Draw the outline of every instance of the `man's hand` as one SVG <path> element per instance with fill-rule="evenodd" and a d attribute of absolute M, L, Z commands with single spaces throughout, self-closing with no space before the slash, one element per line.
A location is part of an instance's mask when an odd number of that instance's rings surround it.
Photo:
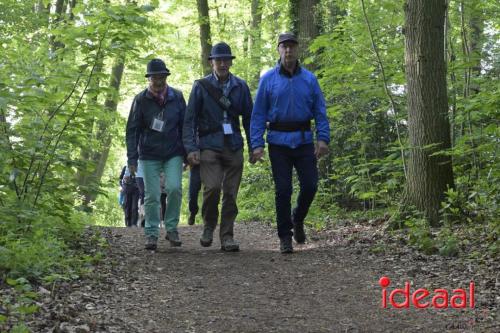
<path fill-rule="evenodd" d="M 192 166 L 201 164 L 200 163 L 200 152 L 198 151 L 192 151 L 194 152 L 190 152 L 187 157 L 188 163 Z"/>
<path fill-rule="evenodd" d="M 326 143 L 326 142 L 320 140 L 316 143 L 315 148 L 315 155 L 317 159 L 319 159 L 324 156 L 328 154 L 329 150 L 328 146 Z"/>
<path fill-rule="evenodd" d="M 264 149 L 263 147 L 259 147 L 259 148 L 254 149 L 252 153 L 252 157 L 251 162 L 252 164 L 257 162 L 258 161 L 262 161 L 262 160 L 264 153 Z"/>
<path fill-rule="evenodd" d="M 253 157 L 253 156 L 252 152 L 249 152 L 248 160 L 250 164 L 255 164 L 256 161 L 255 160 Z"/>
<path fill-rule="evenodd" d="M 137 171 L 137 166 L 133 165 L 129 165 L 129 167 L 128 165 L 129 171 L 131 175 L 135 175 Z"/>

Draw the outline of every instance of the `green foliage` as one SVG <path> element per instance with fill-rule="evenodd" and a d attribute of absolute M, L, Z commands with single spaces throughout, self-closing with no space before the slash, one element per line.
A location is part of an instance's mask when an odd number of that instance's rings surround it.
<path fill-rule="evenodd" d="M 18 278 L 16 279 L 8 279 L 5 281 L 8 286 L 9 293 L 2 293 L 5 295 L 0 304 L 7 315 L 0 316 L 0 329 L 2 331 L 10 326 L 10 332 L 31 332 L 23 322 L 26 317 L 35 313 L 40 309 L 36 302 L 39 296 L 33 289 L 32 285 L 24 278 Z"/>
<path fill-rule="evenodd" d="M 271 223 L 275 221 L 274 186 L 273 180 L 270 167 L 270 163 L 267 159 L 264 163 L 259 163 L 252 165 L 246 162 L 242 182 L 238 196 L 238 208 L 239 210 L 238 219 L 244 221 L 254 221 L 256 220 Z"/>
<path fill-rule="evenodd" d="M 125 162 L 123 143 L 125 121 L 110 105 L 121 101 L 121 112 L 126 115 L 132 96 L 145 87 L 144 68 L 150 57 L 164 58 L 172 72 L 168 82 L 188 95 L 192 82 L 200 76 L 198 21 L 195 1 L 144 1 L 139 3 L 119 1 L 78 1 L 70 16 L 64 12 L 60 18 L 36 6 L 40 1 L 5 0 L 0 9 L 0 157 L 0 274 L 12 277 L 24 276 L 32 280 L 65 278 L 64 269 L 77 276 L 68 255 L 85 224 L 122 225 L 122 212 L 116 200 L 119 170 Z M 398 206 L 404 194 L 407 145 L 404 57 L 404 19 L 401 3 L 388 0 L 365 1 L 367 17 L 374 33 L 370 36 L 359 1 L 322 0 L 316 14 L 322 24 L 321 35 L 311 43 L 312 56 L 304 63 L 313 63 L 326 99 L 332 131 L 331 154 L 320 163 L 320 186 L 306 223 L 317 228 L 329 223 L 347 210 L 354 214 L 368 214 Z M 426 251 L 452 255 L 459 244 L 445 229 L 466 222 L 468 226 L 478 224 L 490 231 L 498 230 L 500 181 L 499 156 L 499 80 L 498 10 L 492 1 L 450 1 L 447 30 L 449 118 L 452 125 L 452 150 L 438 153 L 452 155 L 456 185 L 447 192 L 442 207 L 444 232 L 434 237 L 419 215 L 393 217 L 391 227 L 407 228 L 412 243 Z M 258 35 L 251 28 L 250 2 L 223 1 L 209 2 L 213 42 L 224 40 L 230 44 L 236 57 L 231 71 L 255 85 L 255 70 L 265 70 L 276 62 L 276 37 L 279 32 L 289 30 L 288 1 L 276 0 L 263 2 L 260 47 L 257 54 L 250 54 L 249 35 Z M 241 220 L 274 221 L 274 188 L 269 166 L 267 162 L 253 166 L 246 165 L 239 198 Z M 111 67 L 119 62 L 127 66 L 120 91 L 110 84 Z M 491 251 L 498 251 L 495 238 L 490 238 Z M 81 210 L 82 206 L 94 208 L 93 216 Z M 83 258 L 77 265 L 83 266 L 95 259 Z M 375 57 L 374 46 L 381 57 Z"/>

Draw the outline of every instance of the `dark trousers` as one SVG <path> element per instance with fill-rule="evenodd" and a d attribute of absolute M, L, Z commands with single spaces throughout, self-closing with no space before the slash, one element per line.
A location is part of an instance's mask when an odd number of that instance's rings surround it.
<path fill-rule="evenodd" d="M 293 223 L 303 223 L 317 190 L 318 178 L 317 160 L 314 154 L 314 144 L 306 144 L 293 149 L 285 146 L 269 145 L 269 154 L 275 186 L 275 199 L 278 235 L 281 238 L 294 235 L 292 234 Z M 296 170 L 299 182 L 300 189 L 294 210 L 291 213 L 292 181 L 292 177 L 293 167 Z"/>
<path fill-rule="evenodd" d="M 136 226 L 138 218 L 138 208 L 139 192 L 137 188 L 138 187 L 128 188 L 126 185 L 125 190 L 124 206 L 125 224 L 128 227 Z"/>
<path fill-rule="evenodd" d="M 139 195 L 140 203 L 143 204 L 144 204 L 144 181 L 142 177 L 136 177 L 137 186 L 139 191 Z"/>
<path fill-rule="evenodd" d="M 189 193 L 188 202 L 189 210 L 192 215 L 196 215 L 199 209 L 198 202 L 198 195 L 200 191 L 201 187 L 200 165 L 190 167 L 189 182 Z"/>
<path fill-rule="evenodd" d="M 144 179 L 141 177 L 136 177 L 137 186 L 139 191 L 139 199 L 140 205 L 144 205 L 145 192 L 144 191 Z M 140 220 L 140 226 L 143 227 L 145 226 L 145 218 L 143 218 L 141 222 Z"/>
<path fill-rule="evenodd" d="M 220 240 L 223 241 L 233 237 L 234 223 L 238 213 L 237 202 L 237 195 L 242 176 L 243 166 L 243 150 L 233 151 L 225 145 L 222 152 L 206 149 L 201 151 L 200 166 L 200 173 L 202 182 L 204 187 L 203 192 L 202 215 L 205 227 L 215 230 L 218 220 L 219 213 L 218 209 L 220 200 L 220 195 L 222 190 L 221 222 L 220 227 Z"/>
<path fill-rule="evenodd" d="M 160 200 L 160 206 L 161 204 L 160 211 L 160 220 L 163 221 L 164 221 L 166 208 L 167 198 L 167 194 L 165 193 L 161 193 Z"/>

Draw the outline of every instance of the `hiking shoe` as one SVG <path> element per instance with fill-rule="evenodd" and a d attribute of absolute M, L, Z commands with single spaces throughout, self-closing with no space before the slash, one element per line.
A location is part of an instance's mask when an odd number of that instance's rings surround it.
<path fill-rule="evenodd" d="M 196 214 L 191 213 L 188 219 L 188 225 L 194 225 L 195 223 L 195 218 Z"/>
<path fill-rule="evenodd" d="M 154 236 L 149 236 L 146 238 L 145 249 L 148 250 L 156 250 L 157 248 L 157 238 Z"/>
<path fill-rule="evenodd" d="M 222 251 L 231 252 L 235 252 L 239 251 L 239 243 L 237 242 L 232 238 L 228 238 L 221 242 L 221 249 Z"/>
<path fill-rule="evenodd" d="M 203 231 L 203 233 L 200 239 L 200 244 L 204 247 L 209 247 L 212 245 L 213 239 L 213 230 L 209 229 L 210 228 L 205 227 Z"/>
<path fill-rule="evenodd" d="M 168 231 L 166 234 L 166 235 L 165 239 L 169 241 L 171 246 L 174 247 L 178 247 L 182 245 L 182 241 L 180 240 L 179 235 L 177 231 Z"/>
<path fill-rule="evenodd" d="M 284 254 L 291 253 L 293 253 L 292 237 L 290 236 L 286 236 L 288 237 L 280 238 L 280 252 Z"/>
<path fill-rule="evenodd" d="M 293 223 L 293 237 L 298 244 L 304 244 L 306 239 L 306 237 L 304 229 L 304 224 L 302 223 Z"/>

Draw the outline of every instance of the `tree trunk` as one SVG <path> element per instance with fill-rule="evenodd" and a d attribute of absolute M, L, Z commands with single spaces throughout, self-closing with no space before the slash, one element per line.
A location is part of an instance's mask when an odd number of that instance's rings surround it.
<path fill-rule="evenodd" d="M 410 150 L 408 168 L 407 201 L 422 211 L 433 225 L 438 225 L 440 204 L 448 187 L 453 187 L 453 177 L 452 164 L 450 156 L 432 155 L 438 152 L 450 148 L 450 127 L 448 115 L 446 76 L 446 69 L 444 55 L 444 24 L 446 5 L 446 0 L 425 1 L 421 0 L 407 0 L 405 7 L 405 14 L 406 20 L 405 61 L 407 82 L 408 114 L 408 128 L 410 143 Z"/>
<path fill-rule="evenodd" d="M 98 102 L 100 87 L 100 78 L 98 74 L 90 83 L 89 90 L 90 93 L 87 94 L 86 110 L 85 117 L 83 121 L 85 127 L 87 131 L 86 138 L 88 143 L 96 142 L 97 135 L 95 129 L 96 117 L 91 115 L 89 109 L 101 107 Z M 86 197 L 87 187 L 92 184 L 90 180 L 95 170 L 95 166 L 90 165 L 96 161 L 93 157 L 94 152 L 96 149 L 96 144 L 90 144 L 81 147 L 80 156 L 80 161 L 85 167 L 78 170 L 76 177 L 77 183 L 81 189 L 81 191 Z M 102 73 L 104 64 L 104 60 L 101 56 L 97 61 L 95 68 L 95 73 Z"/>
<path fill-rule="evenodd" d="M 97 188 L 101 182 L 105 167 L 109 154 L 112 143 L 112 137 L 108 129 L 113 125 L 108 121 L 100 121 L 97 136 L 101 142 L 101 150 L 94 152 L 92 159 L 96 164 L 94 171 L 86 180 L 89 190 L 84 191 L 84 207 L 88 207 L 91 202 L 95 201 L 98 193 L 93 187 Z M 112 70 L 109 87 L 111 88 L 111 91 L 106 98 L 104 105 L 105 111 L 112 113 L 116 113 L 119 94 L 118 94 L 121 83 L 124 67 L 125 60 L 123 57 L 116 60 L 115 64 L 113 65 Z"/>
<path fill-rule="evenodd" d="M 60 23 L 63 19 L 63 15 L 64 15 L 63 11 L 64 5 L 65 0 L 57 0 L 55 6 L 55 17 L 51 23 L 52 23 L 53 29 L 55 29 Z M 64 44 L 61 42 L 56 40 L 54 35 L 50 35 L 50 48 L 53 54 L 57 49 L 59 49 L 64 48 Z"/>
<path fill-rule="evenodd" d="M 291 26 L 292 30 L 297 36 L 299 41 L 300 55 L 300 59 L 304 60 L 305 58 L 309 56 L 308 48 L 312 40 L 319 35 L 319 29 L 318 24 L 316 21 L 316 14 L 317 6 L 320 1 L 318 0 L 290 0 L 290 8 Z M 307 68 L 312 69 L 313 66 L 308 65 Z"/>
<path fill-rule="evenodd" d="M 484 16 L 481 8 L 481 1 L 477 0 L 472 0 L 469 4 L 471 8 L 470 10 L 471 12 L 469 21 L 469 25 L 471 30 L 469 39 L 470 41 L 470 53 L 472 65 L 473 77 L 479 77 L 481 74 L 481 64 L 482 52 L 484 37 Z M 474 92 L 478 92 L 479 88 L 474 82 L 472 83 Z"/>
<path fill-rule="evenodd" d="M 249 37 L 249 45 L 251 61 L 250 66 L 249 85 L 252 90 L 257 86 L 260 76 L 260 72 L 261 64 L 260 60 L 261 54 L 261 32 L 262 10 L 262 1 L 256 0 L 252 0 L 251 9 L 251 13 L 252 19 Z"/>
<path fill-rule="evenodd" d="M 209 13 L 208 0 L 197 0 L 198 14 L 200 30 L 201 54 L 201 59 L 202 71 L 203 75 L 207 75 L 211 73 L 211 67 L 208 61 L 209 56 L 211 51 L 211 39 L 210 22 Z"/>
<path fill-rule="evenodd" d="M 74 16 L 73 11 L 76 5 L 76 0 L 69 0 L 68 4 L 67 5 L 67 13 L 69 14 L 69 18 L 70 20 L 74 20 Z"/>

